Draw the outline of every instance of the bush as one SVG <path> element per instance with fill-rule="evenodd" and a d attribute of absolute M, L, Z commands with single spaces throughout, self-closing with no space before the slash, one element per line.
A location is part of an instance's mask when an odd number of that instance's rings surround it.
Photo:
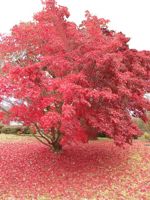
<path fill-rule="evenodd" d="M 19 126 L 20 127 L 16 126 L 4 126 L 3 128 L 2 126 L 1 132 L 7 134 L 15 134 L 19 131 L 21 131 L 21 127 Z"/>
<path fill-rule="evenodd" d="M 10 134 L 30 134 L 30 129 L 28 127 L 22 126 L 16 126 L 12 125 L 14 126 L 3 126 L 1 129 L 1 133 Z"/>

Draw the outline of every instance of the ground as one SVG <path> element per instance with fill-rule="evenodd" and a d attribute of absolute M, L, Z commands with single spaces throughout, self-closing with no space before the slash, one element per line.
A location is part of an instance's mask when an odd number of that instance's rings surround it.
<path fill-rule="evenodd" d="M 134 140 L 132 147 L 128 145 L 123 149 L 115 146 L 111 140 L 104 140 L 92 141 L 88 144 L 71 147 L 65 147 L 64 151 L 60 154 L 54 153 L 48 148 L 31 137 L 27 136 L 13 136 L 0 134 L 0 200 L 111 200 L 150 200 L 150 142 Z"/>

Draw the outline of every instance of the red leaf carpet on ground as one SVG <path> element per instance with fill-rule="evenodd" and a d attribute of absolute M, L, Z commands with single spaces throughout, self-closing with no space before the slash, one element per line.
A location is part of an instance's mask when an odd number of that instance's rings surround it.
<path fill-rule="evenodd" d="M 117 200 L 126 199 L 142 199 L 149 200 L 150 182 L 150 165 L 149 161 L 150 157 L 150 147 L 145 145 L 141 142 L 134 143 L 132 147 L 128 146 L 124 149 L 121 149 L 110 142 L 106 141 L 102 142 L 93 142 L 82 146 L 66 147 L 63 153 L 57 154 L 52 153 L 48 148 L 37 142 L 28 143 L 28 144 L 20 142 L 10 143 L 0 143 L 0 199 L 6 199 L 10 197 L 17 199 L 27 199 L 32 198 L 37 199 L 41 196 L 47 196 L 47 199 L 91 199 L 107 199 L 109 198 Z"/>

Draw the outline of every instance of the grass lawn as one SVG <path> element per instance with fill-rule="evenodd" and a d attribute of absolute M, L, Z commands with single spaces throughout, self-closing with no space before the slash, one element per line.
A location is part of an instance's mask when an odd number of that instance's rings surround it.
<path fill-rule="evenodd" d="M 24 142 L 22 143 L 27 142 L 31 142 L 35 141 L 35 137 L 34 139 L 32 135 L 24 135 L 26 134 L 22 135 L 19 135 L 15 134 L 17 135 L 13 134 L 0 134 L 0 143 L 7 143 L 20 142 Z"/>
<path fill-rule="evenodd" d="M 52 153 L 48 148 L 40 143 L 30 136 L 17 136 L 0 134 L 0 200 L 150 200 L 150 143 L 143 140 L 139 141 L 135 140 L 132 146 L 127 145 L 125 149 L 121 149 L 115 146 L 111 140 L 93 141 L 88 144 L 69 147 L 65 147 L 63 153 L 59 154 Z"/>

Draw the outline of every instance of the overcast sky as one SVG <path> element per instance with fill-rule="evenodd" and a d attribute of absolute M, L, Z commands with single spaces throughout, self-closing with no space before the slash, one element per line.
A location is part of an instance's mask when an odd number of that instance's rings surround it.
<path fill-rule="evenodd" d="M 131 38 L 130 47 L 135 48 L 141 50 L 145 49 L 150 51 L 150 10 L 149 12 L 150 6 L 150 0 L 91 0 L 58 0 L 58 3 L 62 5 L 66 5 L 69 9 L 71 16 L 70 20 L 72 20 L 78 23 L 83 19 L 85 10 L 89 10 L 92 14 L 96 14 L 97 16 L 111 20 L 110 27 L 118 31 L 121 31 Z M 33 14 L 41 9 L 41 5 L 40 0 L 0 0 L 0 32 L 8 32 L 11 27 L 21 21 L 27 21 L 32 19 Z"/>

